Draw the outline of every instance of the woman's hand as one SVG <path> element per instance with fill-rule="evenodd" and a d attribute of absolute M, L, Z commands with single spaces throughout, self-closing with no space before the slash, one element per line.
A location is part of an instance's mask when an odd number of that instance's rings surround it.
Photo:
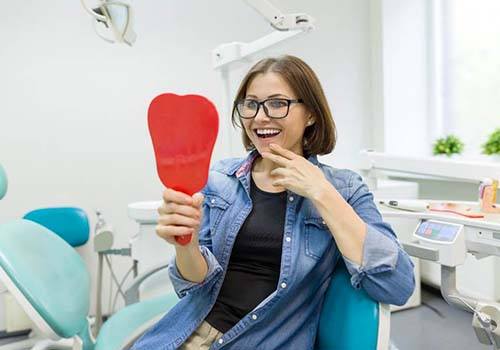
<path fill-rule="evenodd" d="M 201 193 L 197 193 L 191 196 L 181 192 L 170 189 L 165 189 L 163 196 L 163 203 L 158 209 L 159 216 L 158 223 L 156 230 L 157 235 L 164 239 L 169 243 L 174 245 L 177 248 L 187 248 L 198 247 L 198 232 L 202 217 L 202 205 L 204 197 Z M 192 235 L 191 241 L 186 245 L 181 245 L 175 240 L 175 236 L 181 236 L 183 235 Z"/>
<path fill-rule="evenodd" d="M 319 195 L 323 190 L 329 184 L 321 170 L 316 166 L 303 157 L 276 144 L 270 144 L 271 153 L 266 152 L 262 152 L 262 157 L 270 160 L 281 166 L 271 171 L 271 176 L 276 179 L 271 183 L 275 186 L 281 186 L 302 196 L 307 198 L 312 199 Z"/>

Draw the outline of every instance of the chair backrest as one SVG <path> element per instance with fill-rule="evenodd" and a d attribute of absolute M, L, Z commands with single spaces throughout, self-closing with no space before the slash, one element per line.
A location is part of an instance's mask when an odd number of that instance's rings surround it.
<path fill-rule="evenodd" d="M 88 217 L 83 209 L 71 207 L 55 207 L 53 208 L 43 208 L 34 210 L 27 213 L 23 218 L 37 223 L 47 228 L 55 233 L 73 247 L 77 247 L 86 243 L 89 238 L 89 232 L 90 230 Z"/>
<path fill-rule="evenodd" d="M 0 166 L 0 200 L 4 197 L 7 191 L 8 183 L 6 174 L 1 164 Z"/>
<path fill-rule="evenodd" d="M 351 277 L 346 268 L 344 263 L 341 259 L 338 263 L 327 291 L 321 313 L 315 350 L 387 350 L 389 346 L 390 322 L 390 311 L 388 305 L 380 304 L 369 297 L 363 289 L 354 289 L 349 281 Z"/>
<path fill-rule="evenodd" d="M 46 228 L 36 223 L 26 220 L 17 220 L 0 225 L 0 277 L 9 290 L 30 317 L 41 330 L 52 338 L 57 337 L 70 338 L 76 336 L 88 342 L 89 334 L 87 317 L 90 303 L 90 277 L 84 262 L 78 253 L 62 239 Z"/>

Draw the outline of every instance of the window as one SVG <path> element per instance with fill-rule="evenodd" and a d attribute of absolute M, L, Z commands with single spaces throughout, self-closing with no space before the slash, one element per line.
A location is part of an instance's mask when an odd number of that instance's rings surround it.
<path fill-rule="evenodd" d="M 493 130 L 500 127 L 500 22 L 497 17 L 500 12 L 500 0 L 443 0 L 435 2 L 440 4 L 434 6 L 434 50 L 431 50 L 432 59 L 437 60 L 435 79 L 442 80 L 436 82 L 436 115 L 442 119 L 441 135 L 453 133 L 459 136 L 465 143 L 465 154 L 472 157 L 481 153 L 481 146 Z"/>

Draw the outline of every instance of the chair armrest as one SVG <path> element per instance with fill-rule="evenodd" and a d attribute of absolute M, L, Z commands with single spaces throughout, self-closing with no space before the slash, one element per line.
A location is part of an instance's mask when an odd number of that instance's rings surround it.
<path fill-rule="evenodd" d="M 148 270 L 143 273 L 139 274 L 131 283 L 128 287 L 125 292 L 125 305 L 130 305 L 135 303 L 139 301 L 139 289 L 141 284 L 148 278 L 160 271 L 166 268 L 170 264 L 164 263 L 159 265 L 155 266 Z"/>

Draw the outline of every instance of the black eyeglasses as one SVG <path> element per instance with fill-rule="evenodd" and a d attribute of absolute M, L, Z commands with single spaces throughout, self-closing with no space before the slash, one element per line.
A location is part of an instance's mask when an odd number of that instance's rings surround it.
<path fill-rule="evenodd" d="M 252 99 L 244 99 L 237 102 L 236 106 L 236 110 L 239 116 L 244 119 L 250 119 L 255 118 L 258 113 L 261 105 L 262 106 L 266 115 L 270 118 L 276 119 L 280 119 L 284 118 L 288 115 L 291 103 L 303 103 L 303 99 L 293 99 L 275 98 L 271 98 L 260 102 L 256 100 Z"/>

